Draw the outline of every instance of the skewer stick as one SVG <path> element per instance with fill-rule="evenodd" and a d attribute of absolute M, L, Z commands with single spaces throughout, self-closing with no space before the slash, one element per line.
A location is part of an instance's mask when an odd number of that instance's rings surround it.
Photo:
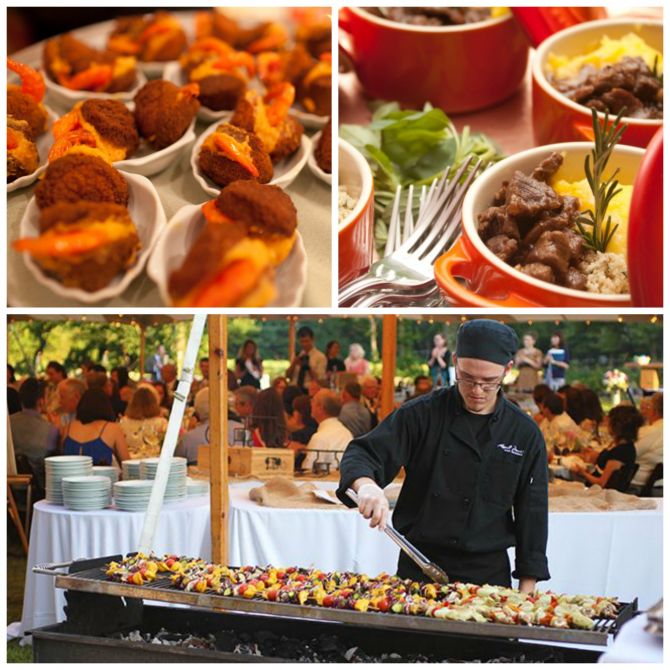
<path fill-rule="evenodd" d="M 138 551 L 147 555 L 151 552 L 159 515 L 161 510 L 171 466 L 171 462 L 177 443 L 185 409 L 191 386 L 195 364 L 207 317 L 205 314 L 195 314 L 193 320 L 185 353 L 183 367 L 176 391 L 160 456 L 155 480 L 152 489 L 148 507 L 145 516 Z"/>

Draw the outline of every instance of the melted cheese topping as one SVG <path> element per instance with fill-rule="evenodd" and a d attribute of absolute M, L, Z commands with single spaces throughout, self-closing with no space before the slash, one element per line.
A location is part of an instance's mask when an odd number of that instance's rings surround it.
<path fill-rule="evenodd" d="M 618 184 L 621 191 L 611 200 L 606 213 L 611 216 L 612 226 L 618 226 L 606 251 L 625 256 L 627 252 L 627 236 L 630 204 L 632 197 L 633 185 Z M 586 179 L 574 182 L 570 182 L 563 180 L 558 180 L 551 185 L 557 193 L 563 196 L 570 195 L 578 198 L 580 203 L 580 210 L 593 209 L 594 205 L 593 195 Z"/>
<path fill-rule="evenodd" d="M 599 46 L 582 55 L 571 57 L 550 53 L 547 58 L 546 69 L 559 79 L 574 77 L 586 65 L 592 65 L 597 69 L 619 62 L 626 56 L 633 57 L 641 57 L 650 69 L 653 68 L 655 59 L 658 59 L 658 71 L 663 72 L 663 55 L 644 41 L 641 37 L 631 32 L 618 39 L 612 39 L 605 35 L 601 38 Z"/>

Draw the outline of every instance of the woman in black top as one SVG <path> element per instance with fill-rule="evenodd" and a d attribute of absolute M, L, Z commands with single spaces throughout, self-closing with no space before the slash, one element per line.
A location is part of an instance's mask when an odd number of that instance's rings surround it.
<path fill-rule="evenodd" d="M 344 362 L 340 357 L 341 353 L 341 348 L 338 341 L 331 341 L 327 343 L 325 353 L 327 360 L 327 376 L 333 375 L 338 372 L 343 372 L 346 370 Z"/>
<path fill-rule="evenodd" d="M 252 340 L 248 338 L 244 343 L 240 350 L 236 363 L 235 374 L 241 386 L 251 386 L 260 389 L 260 383 L 263 373 L 262 361 L 258 354 L 257 344 Z"/>
<path fill-rule="evenodd" d="M 611 410 L 609 414 L 609 426 L 612 437 L 612 442 L 610 446 L 599 453 L 596 458 L 597 470 L 592 474 L 588 473 L 582 466 L 575 466 L 575 471 L 582 475 L 591 484 L 606 488 L 613 473 L 623 467 L 633 466 L 636 461 L 636 453 L 634 444 L 637 439 L 639 429 L 643 424 L 643 418 L 639 411 L 633 406 L 619 405 Z"/>

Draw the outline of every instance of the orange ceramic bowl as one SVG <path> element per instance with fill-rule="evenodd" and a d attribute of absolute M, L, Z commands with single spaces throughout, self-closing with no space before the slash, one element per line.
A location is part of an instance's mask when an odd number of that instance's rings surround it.
<path fill-rule="evenodd" d="M 339 139 L 339 186 L 346 188 L 348 194 L 357 199 L 355 207 L 339 225 L 338 236 L 338 255 L 339 285 L 343 286 L 367 271 L 372 261 L 374 243 L 373 239 L 374 217 L 374 192 L 372 172 L 364 156 L 346 141 Z"/>
<path fill-rule="evenodd" d="M 481 307 L 605 307 L 618 308 L 631 306 L 631 298 L 628 294 L 608 295 L 570 289 L 539 280 L 517 270 L 494 255 L 486 246 L 477 232 L 477 215 L 493 204 L 494 195 L 504 180 L 509 180 L 517 169 L 527 174 L 554 151 L 564 154 L 564 162 L 557 174 L 559 178 L 574 181 L 584 178 L 584 160 L 592 148 L 592 143 L 563 143 L 531 149 L 511 156 L 489 169 L 474 182 L 465 197 L 462 212 L 463 232 L 452 248 L 437 260 L 434 267 L 436 280 L 454 306 Z M 633 184 L 644 155 L 644 150 L 618 144 L 613 151 L 607 170 L 619 168 L 619 181 L 623 184 Z"/>
<path fill-rule="evenodd" d="M 593 140 L 591 109 L 573 101 L 553 87 L 545 76 L 547 59 L 550 53 L 574 57 L 585 53 L 597 46 L 604 35 L 615 39 L 633 31 L 654 48 L 663 52 L 663 29 L 661 21 L 645 20 L 600 20 L 588 22 L 571 27 L 557 33 L 544 41 L 538 48 L 533 59 L 532 74 L 533 125 L 536 144 L 541 145 L 559 142 Z M 628 126 L 621 143 L 645 148 L 662 124 L 662 120 L 642 119 L 623 117 Z M 604 114 L 599 113 L 600 120 L 604 120 Z"/>
<path fill-rule="evenodd" d="M 419 108 L 429 102 L 449 113 L 469 112 L 495 105 L 513 94 L 522 82 L 526 70 L 529 48 L 527 40 L 511 14 L 476 23 L 442 27 L 409 25 L 378 17 L 361 8 L 348 7 L 341 10 L 339 16 L 340 46 L 349 57 L 364 88 L 371 97 L 400 102 L 404 105 Z"/>

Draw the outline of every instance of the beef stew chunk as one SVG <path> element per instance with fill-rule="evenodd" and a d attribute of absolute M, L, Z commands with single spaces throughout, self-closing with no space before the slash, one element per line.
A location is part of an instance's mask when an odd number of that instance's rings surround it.
<path fill-rule="evenodd" d="M 478 215 L 478 232 L 488 249 L 502 260 L 534 278 L 578 290 L 586 290 L 586 276 L 578 269 L 588 252 L 582 237 L 575 229 L 575 220 L 579 212 L 579 200 L 572 196 L 561 196 L 547 183 L 561 166 L 564 159 L 560 153 L 554 152 L 537 166 L 529 176 L 517 170 L 509 182 L 504 182 L 494 197 L 494 205 Z"/>
<path fill-rule="evenodd" d="M 661 119 L 663 115 L 663 89 L 661 81 L 653 73 L 642 58 L 626 56 L 616 63 L 597 69 L 592 65 L 585 65 L 575 77 L 564 79 L 548 78 L 554 87 L 569 98 L 578 103 L 602 112 L 617 114 L 624 108 L 624 116 L 645 119 Z"/>
<path fill-rule="evenodd" d="M 394 21 L 407 24 L 423 26 L 441 26 L 462 25 L 468 23 L 480 22 L 491 18 L 491 8 L 487 7 L 390 7 L 385 9 L 384 16 Z M 382 13 L 377 10 L 375 13 Z"/>

